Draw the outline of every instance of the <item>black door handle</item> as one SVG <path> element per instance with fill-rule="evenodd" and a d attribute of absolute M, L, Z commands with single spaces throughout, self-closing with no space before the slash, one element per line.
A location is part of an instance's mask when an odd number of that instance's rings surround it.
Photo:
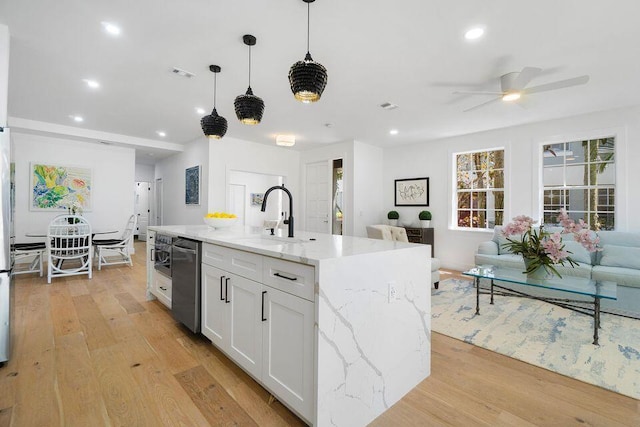
<path fill-rule="evenodd" d="M 221 276 L 220 279 L 220 300 L 222 301 L 224 300 L 223 295 L 223 285 L 222 283 L 225 276 Z"/>
<path fill-rule="evenodd" d="M 228 284 L 230 279 L 231 278 L 227 277 L 225 279 L 225 303 L 230 303 L 230 300 L 228 298 Z"/>
<path fill-rule="evenodd" d="M 297 277 L 293 277 L 293 278 L 285 276 L 279 273 L 274 273 L 274 277 L 275 276 L 286 279 L 292 281 L 296 281 L 297 279 Z"/>
<path fill-rule="evenodd" d="M 266 291 L 262 291 L 262 306 L 261 315 L 261 319 L 263 322 L 267 320 L 264 315 L 264 308 L 265 294 L 268 292 Z"/>

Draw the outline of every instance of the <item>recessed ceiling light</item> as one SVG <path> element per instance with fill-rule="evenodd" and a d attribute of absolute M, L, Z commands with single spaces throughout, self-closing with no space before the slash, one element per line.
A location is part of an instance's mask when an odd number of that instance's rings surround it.
<path fill-rule="evenodd" d="M 399 133 L 398 129 L 391 129 L 389 132 L 390 135 L 397 135 Z"/>
<path fill-rule="evenodd" d="M 99 82 L 89 79 L 83 79 L 83 80 L 87 85 L 89 88 L 96 89 L 100 87 L 100 86 Z"/>
<path fill-rule="evenodd" d="M 480 27 L 474 27 L 476 28 L 469 29 L 465 34 L 465 39 L 470 40 L 474 40 L 479 38 L 483 36 L 484 32 L 484 29 Z"/>
<path fill-rule="evenodd" d="M 195 110 L 197 114 L 201 115 L 206 113 L 206 110 L 202 108 L 198 107 Z"/>
<path fill-rule="evenodd" d="M 121 31 L 120 27 L 112 23 L 107 22 L 103 22 L 101 23 L 105 31 L 111 35 L 117 36 L 120 35 Z"/>
<path fill-rule="evenodd" d="M 74 121 L 79 123 L 84 121 L 83 117 L 78 115 L 70 115 L 69 117 L 74 120 Z"/>
<path fill-rule="evenodd" d="M 156 133 L 159 135 L 157 136 L 164 137 L 166 136 L 166 132 L 162 131 L 157 131 Z"/>
<path fill-rule="evenodd" d="M 521 95 L 521 93 L 516 91 L 512 92 L 509 92 L 504 95 L 503 94 L 502 100 L 508 102 L 514 101 L 520 99 Z"/>
<path fill-rule="evenodd" d="M 154 155 L 154 153 L 147 153 L 148 156 L 153 157 Z"/>
<path fill-rule="evenodd" d="M 325 126 L 327 128 L 332 128 L 333 126 L 333 124 L 331 123 L 326 123 L 322 126 Z"/>

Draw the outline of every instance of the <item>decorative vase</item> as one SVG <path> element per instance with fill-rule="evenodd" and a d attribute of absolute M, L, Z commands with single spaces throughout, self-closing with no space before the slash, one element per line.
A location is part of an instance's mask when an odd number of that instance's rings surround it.
<path fill-rule="evenodd" d="M 430 228 L 430 224 L 431 220 L 420 220 L 421 226 L 423 228 Z"/>
<path fill-rule="evenodd" d="M 551 277 L 553 273 L 547 270 L 544 265 L 541 265 L 531 272 L 527 273 L 527 278 L 541 280 L 547 279 Z M 528 270 L 530 265 L 534 260 L 524 259 L 526 270 Z"/>
<path fill-rule="evenodd" d="M 396 219 L 389 219 L 389 225 L 393 226 L 397 226 L 398 222 L 398 220 Z"/>

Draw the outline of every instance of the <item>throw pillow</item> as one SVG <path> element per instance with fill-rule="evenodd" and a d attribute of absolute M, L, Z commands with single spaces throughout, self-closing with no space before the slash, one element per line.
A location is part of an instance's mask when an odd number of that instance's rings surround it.
<path fill-rule="evenodd" d="M 606 266 L 630 268 L 640 270 L 640 247 L 633 247 L 610 245 L 604 245 L 600 262 L 600 265 Z"/>
<path fill-rule="evenodd" d="M 572 239 L 573 235 L 566 236 L 566 234 L 563 238 L 564 249 L 570 252 L 570 258 L 577 262 L 588 264 L 592 264 L 592 260 L 591 253 L 584 248 L 580 243 Z"/>

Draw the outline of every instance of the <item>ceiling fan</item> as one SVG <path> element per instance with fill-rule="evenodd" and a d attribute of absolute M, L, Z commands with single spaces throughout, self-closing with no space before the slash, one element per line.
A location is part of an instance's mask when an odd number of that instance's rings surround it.
<path fill-rule="evenodd" d="M 542 69 L 534 67 L 525 67 L 519 72 L 513 72 L 500 76 L 501 91 L 497 92 L 489 91 L 457 91 L 453 94 L 488 95 L 498 95 L 497 97 L 485 102 L 464 110 L 466 112 L 480 108 L 497 101 L 502 100 L 506 102 L 511 102 L 519 100 L 522 96 L 540 92 L 549 91 L 574 86 L 586 84 L 589 80 L 589 76 L 585 75 L 564 80 L 557 81 L 527 88 L 527 85 L 542 72 Z"/>

